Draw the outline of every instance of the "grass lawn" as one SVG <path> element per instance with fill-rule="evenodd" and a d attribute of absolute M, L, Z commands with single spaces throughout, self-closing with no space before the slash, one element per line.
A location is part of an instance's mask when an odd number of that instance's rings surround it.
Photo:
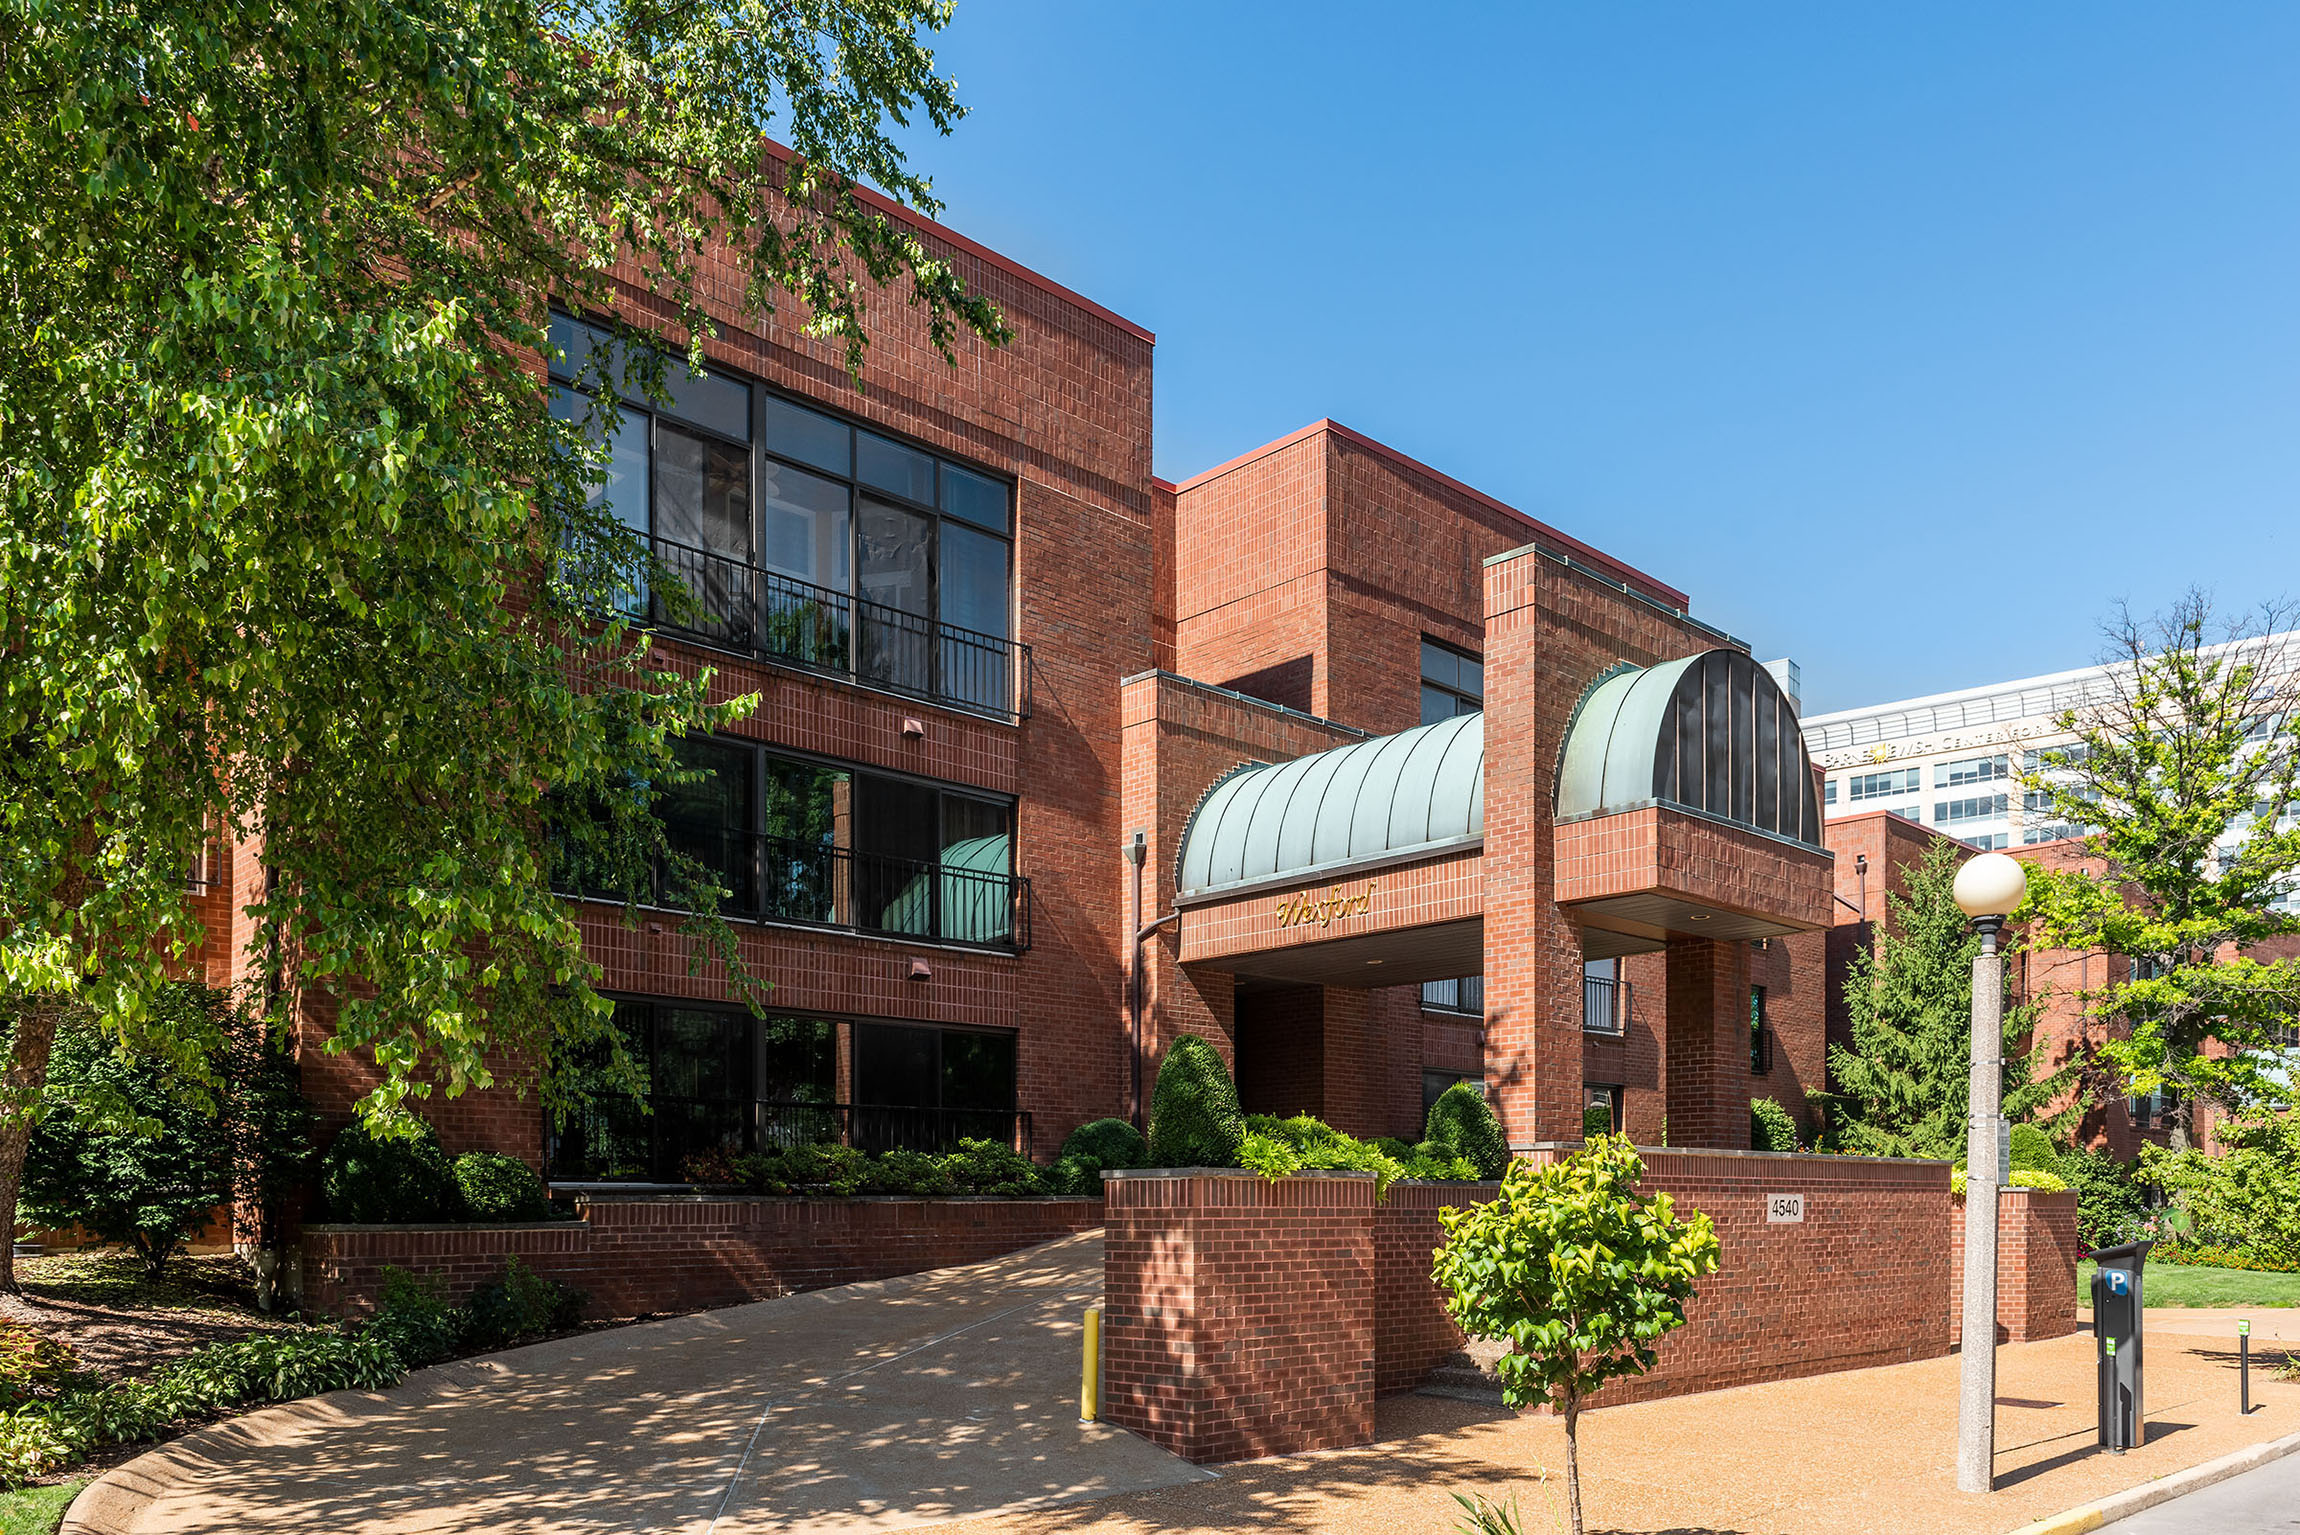
<path fill-rule="evenodd" d="M 2150 1307 L 2300 1307 L 2300 1273 L 2275 1273 L 2151 1263 L 2145 1267 L 2142 1287 L 2145 1304 Z M 2084 1260 L 2077 1269 L 2079 1306 L 2089 1308 L 2091 1279 L 2097 1265 Z"/>
<path fill-rule="evenodd" d="M 53 1535 L 74 1498 L 87 1483 L 83 1480 L 52 1485 L 31 1487 L 12 1492 L 0 1493 L 0 1535 Z"/>

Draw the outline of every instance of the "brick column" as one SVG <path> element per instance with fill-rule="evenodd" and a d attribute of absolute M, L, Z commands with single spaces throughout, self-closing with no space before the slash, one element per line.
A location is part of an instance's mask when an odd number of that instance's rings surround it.
<path fill-rule="evenodd" d="M 1564 658 L 1544 677 L 1541 556 L 1530 548 L 1491 560 L 1484 569 L 1486 610 L 1483 959 L 1486 1017 L 1485 1063 L 1490 1093 L 1512 1146 L 1576 1139 L 1581 1135 L 1581 935 L 1554 902 L 1553 804 L 1556 750 L 1580 687 Z"/>
<path fill-rule="evenodd" d="M 1749 1090 L 1749 949 L 1745 943 L 1672 936 L 1666 950 L 1666 1013 L 1664 1047 L 1668 1138 L 1671 1146 L 1747 1149 L 1750 1135 Z"/>

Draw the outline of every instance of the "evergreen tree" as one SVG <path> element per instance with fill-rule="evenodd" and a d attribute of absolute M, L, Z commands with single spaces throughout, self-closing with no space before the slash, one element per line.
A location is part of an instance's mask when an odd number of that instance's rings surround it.
<path fill-rule="evenodd" d="M 1890 916 L 1874 946 L 1856 952 L 1846 982 L 1854 1045 L 1831 1048 L 1832 1092 L 1823 1096 L 1828 1118 L 1827 1141 L 1836 1149 L 1864 1155 L 1962 1158 L 1965 1149 L 1969 1106 L 1972 965 L 1980 942 L 1952 897 L 1958 849 L 1942 840 L 1909 870 L 1905 895 L 1888 897 Z M 2033 1003 L 2013 1007 L 2004 1008 L 2004 1109 L 2014 1120 L 2035 1119 L 2069 1082 L 2069 1070 L 2038 1077 L 2038 1052 L 2030 1043 L 2038 1010 Z M 2052 1118 L 2051 1128 L 2063 1131 L 2073 1107 Z"/>

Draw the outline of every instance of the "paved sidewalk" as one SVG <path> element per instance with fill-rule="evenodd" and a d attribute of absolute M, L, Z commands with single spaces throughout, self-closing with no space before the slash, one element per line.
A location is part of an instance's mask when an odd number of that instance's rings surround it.
<path fill-rule="evenodd" d="M 343 1393 L 267 1410 L 193 1434 L 118 1468 L 80 1498 L 72 1516 L 89 1535 L 209 1535 L 267 1529 L 377 1535 L 387 1532 L 518 1532 L 522 1535 L 873 1530 L 1191 1481 L 1207 1475 L 1130 1434 L 1076 1422 L 1081 1310 L 1100 1296 L 1102 1245 L 1095 1232 L 976 1266 L 846 1287 L 566 1339 L 420 1373 L 389 1393 Z"/>
<path fill-rule="evenodd" d="M 1594 1411 L 1583 1419 L 1581 1464 L 1590 1530 L 1668 1535 L 1998 1535 L 2110 1493 L 2300 1429 L 2300 1384 L 2277 1382 L 2254 1370 L 2254 1414 L 2238 1419 L 2233 1336 L 2223 1342 L 2164 1330 L 2148 1312 L 2148 1442 L 2120 1457 L 2099 1450 L 2095 1441 L 2093 1339 L 2087 1334 L 1999 1349 L 1998 1493 L 1963 1495 L 1954 1486 L 1957 1357 L 1814 1377 Z M 1217 1481 L 1134 1494 L 1019 1517 L 968 1519 L 936 1535 L 1147 1535 L 1150 1531 L 1383 1532 L 1444 1532 L 1455 1528 L 1454 1490 L 1517 1497 L 1528 1535 L 1553 1530 L 1564 1444 L 1557 1420 L 1407 1395 L 1382 1402 L 1377 1446 L 1233 1466 Z"/>
<path fill-rule="evenodd" d="M 2300 1456 L 2292 1456 L 2101 1527 L 2101 1535 L 2240 1535 L 2267 1535 L 2271 1532 L 2300 1532 Z"/>

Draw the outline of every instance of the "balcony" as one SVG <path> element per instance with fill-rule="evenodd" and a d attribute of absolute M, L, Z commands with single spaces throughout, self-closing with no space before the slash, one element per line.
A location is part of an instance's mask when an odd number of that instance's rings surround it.
<path fill-rule="evenodd" d="M 1443 980 L 1424 982 L 1421 989 L 1421 1004 L 1426 1009 L 1482 1016 L 1484 1011 L 1483 976 L 1479 975 Z"/>
<path fill-rule="evenodd" d="M 1628 981 L 1585 974 L 1583 1028 L 1585 1033 L 1613 1037 L 1624 1036 L 1631 1011 L 1633 987 Z"/>
<path fill-rule="evenodd" d="M 1030 646 L 960 627 L 767 570 L 730 556 L 660 538 L 647 541 L 658 564 L 687 590 L 687 602 L 675 604 L 641 590 L 631 608 L 632 616 L 670 634 L 944 706 L 1016 722 L 1031 713 L 1032 672 Z"/>
<path fill-rule="evenodd" d="M 672 848 L 714 874 L 724 892 L 718 910 L 730 919 L 792 924 L 1014 952 L 1031 947 L 1031 881 L 996 868 L 969 867 L 963 862 L 923 861 L 798 839 L 672 825 L 668 830 Z M 992 850 L 1003 863 L 1007 840 L 1000 837 L 994 850 L 962 843 L 953 851 L 987 861 Z M 659 874 L 653 892 L 659 904 L 674 904 L 675 897 Z M 618 892 L 587 887 L 560 892 L 614 900 Z"/>

